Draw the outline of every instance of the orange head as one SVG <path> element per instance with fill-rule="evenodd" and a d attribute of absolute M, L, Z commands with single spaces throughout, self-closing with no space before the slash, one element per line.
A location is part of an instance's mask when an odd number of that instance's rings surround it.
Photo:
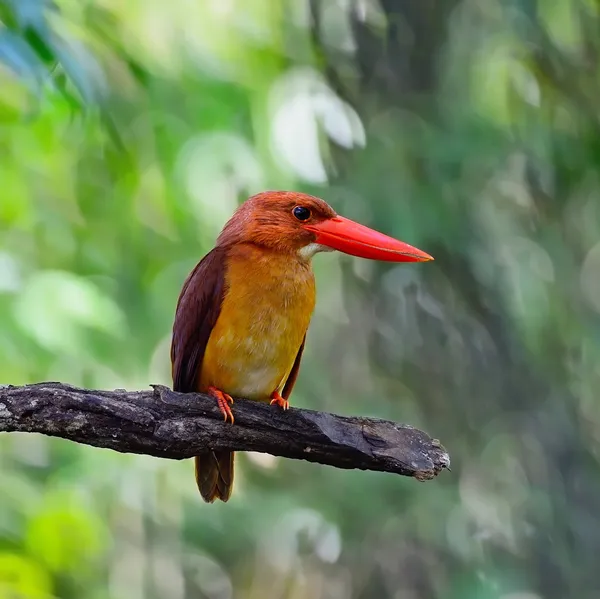
<path fill-rule="evenodd" d="M 317 252 L 338 250 L 351 255 L 376 260 L 396 262 L 416 262 L 432 260 L 431 256 L 416 248 L 338 215 L 324 200 L 302 193 L 283 191 L 266 191 L 253 196 L 243 203 L 225 226 L 217 241 L 218 245 L 229 245 L 235 243 L 250 243 L 285 253 L 293 253 L 307 260 Z"/>

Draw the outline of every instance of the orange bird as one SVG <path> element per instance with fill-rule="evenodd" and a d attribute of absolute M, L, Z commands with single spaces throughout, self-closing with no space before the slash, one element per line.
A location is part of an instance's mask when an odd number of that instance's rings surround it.
<path fill-rule="evenodd" d="M 315 303 L 315 283 L 310 261 L 317 252 L 338 250 L 354 256 L 390 262 L 418 262 L 432 260 L 431 256 L 413 247 L 340 216 L 324 200 L 301 193 L 282 191 L 269 191 L 255 195 L 242 204 L 222 230 L 213 249 L 200 261 L 185 281 L 177 305 L 171 349 L 173 389 L 180 392 L 205 392 L 214 397 L 227 422 L 235 420 L 230 406 L 234 396 L 275 404 L 286 410 L 289 406 L 289 398 L 297 378 L 307 331 Z M 234 468 L 234 453 L 229 451 L 207 451 L 195 458 L 196 483 L 205 502 L 228 501 L 232 491 Z"/>

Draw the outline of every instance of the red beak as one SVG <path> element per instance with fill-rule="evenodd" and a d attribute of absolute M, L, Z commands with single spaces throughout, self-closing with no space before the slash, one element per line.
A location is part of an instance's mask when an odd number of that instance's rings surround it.
<path fill-rule="evenodd" d="M 419 262 L 433 260 L 433 257 L 424 252 L 401 241 L 394 239 L 344 217 L 338 216 L 316 224 L 305 225 L 305 228 L 317 234 L 316 243 L 317 243 L 353 256 L 382 261 L 399 262 Z"/>

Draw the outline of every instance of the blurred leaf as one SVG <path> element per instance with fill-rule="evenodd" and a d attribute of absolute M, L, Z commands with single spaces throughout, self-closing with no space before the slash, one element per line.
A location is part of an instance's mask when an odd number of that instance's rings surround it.
<path fill-rule="evenodd" d="M 10 31 L 6 30 L 0 30 L 0 59 L 33 88 L 39 88 L 43 79 L 47 76 L 47 69 L 24 39 Z"/>
<path fill-rule="evenodd" d="M 74 569 L 93 571 L 95 561 L 107 548 L 105 526 L 94 511 L 85 507 L 69 492 L 55 493 L 50 492 L 42 503 L 41 509 L 29 519 L 25 537 L 25 544 L 30 555 L 46 565 L 53 572 L 67 572 Z"/>
<path fill-rule="evenodd" d="M 35 274 L 27 281 L 15 306 L 15 315 L 22 328 L 41 345 L 50 349 L 72 352 L 80 351 L 85 346 L 85 328 L 89 327 L 118 337 L 124 333 L 124 317 L 117 305 L 91 282 L 68 272 L 52 271 L 44 271 Z"/>
<path fill-rule="evenodd" d="M 8 599 L 49 599 L 53 596 L 51 578 L 44 568 L 28 558 L 14 553 L 0 552 L 0 597 Z"/>

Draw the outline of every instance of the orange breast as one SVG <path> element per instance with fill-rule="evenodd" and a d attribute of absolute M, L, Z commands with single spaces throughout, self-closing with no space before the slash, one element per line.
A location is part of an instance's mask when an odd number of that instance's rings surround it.
<path fill-rule="evenodd" d="M 296 258 L 243 245 L 233 249 L 227 264 L 226 277 L 226 291 L 219 317 L 209 339 L 200 373 L 200 388 L 204 389 L 212 385 L 232 395 L 266 401 L 276 389 L 280 392 L 290 372 L 308 327 L 315 303 L 315 289 L 314 278 L 310 264 Z"/>

